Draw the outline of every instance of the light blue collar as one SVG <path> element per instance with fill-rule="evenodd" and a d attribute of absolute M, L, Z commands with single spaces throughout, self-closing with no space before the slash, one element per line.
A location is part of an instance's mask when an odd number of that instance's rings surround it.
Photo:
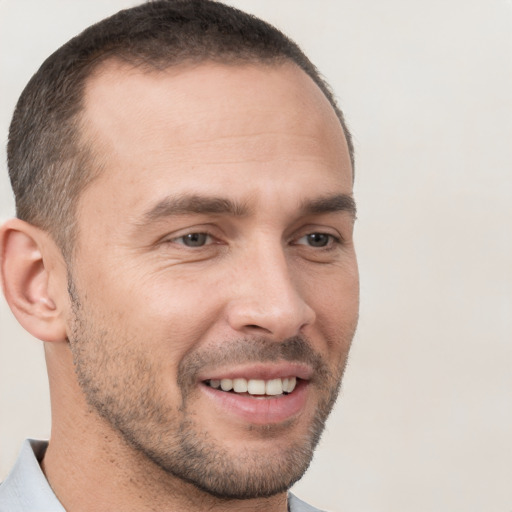
<path fill-rule="evenodd" d="M 40 467 L 39 462 L 43 457 L 48 445 L 48 441 L 26 440 L 23 445 L 14 467 L 0 487 L 0 512 L 66 512 L 53 492 Z"/>

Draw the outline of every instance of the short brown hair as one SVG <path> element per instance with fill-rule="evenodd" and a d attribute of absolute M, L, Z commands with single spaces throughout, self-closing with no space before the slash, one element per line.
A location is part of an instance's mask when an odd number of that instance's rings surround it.
<path fill-rule="evenodd" d="M 88 28 L 53 53 L 42 65 L 26 86 L 17 104 L 10 127 L 8 145 L 8 166 L 12 187 L 15 195 L 17 216 L 49 232 L 66 255 L 72 249 L 75 235 L 76 207 L 81 192 L 94 177 L 94 151 L 82 138 L 80 125 L 85 83 L 94 70 L 105 60 L 115 58 L 134 66 L 149 69 L 163 69 L 186 62 L 217 61 L 234 63 L 257 62 L 273 64 L 291 60 L 307 73 L 320 88 L 333 107 L 341 123 L 349 148 L 352 166 L 354 162 L 352 141 L 342 114 L 329 88 L 314 66 L 297 45 L 273 26 L 253 16 L 212 0 L 158 0 L 124 10 Z"/>

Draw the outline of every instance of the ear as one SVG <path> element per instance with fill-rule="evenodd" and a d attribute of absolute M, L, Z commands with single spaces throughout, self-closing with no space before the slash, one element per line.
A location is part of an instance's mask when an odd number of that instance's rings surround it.
<path fill-rule="evenodd" d="M 66 278 L 65 264 L 60 251 L 48 234 L 32 225 L 18 219 L 11 219 L 0 227 L 0 269 L 4 294 L 11 309 L 20 324 L 30 333 L 38 339 L 49 342 L 66 341 L 65 309 L 67 305 Z"/>

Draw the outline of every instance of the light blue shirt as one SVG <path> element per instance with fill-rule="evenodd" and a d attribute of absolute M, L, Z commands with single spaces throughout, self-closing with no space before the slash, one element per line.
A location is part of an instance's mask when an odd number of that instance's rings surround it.
<path fill-rule="evenodd" d="M 53 492 L 40 467 L 39 463 L 42 459 L 48 445 L 48 441 L 26 440 L 23 445 L 19 456 L 12 470 L 0 487 L 0 512 L 65 512 L 65 510 Z M 288 503 L 290 512 L 322 512 L 302 501 L 290 493 Z"/>
<path fill-rule="evenodd" d="M 0 512 L 66 512 L 58 500 L 53 492 L 40 467 L 39 462 L 43 457 L 48 444 L 46 441 L 26 440 L 23 445 L 15 465 L 5 480 L 0 486 Z"/>

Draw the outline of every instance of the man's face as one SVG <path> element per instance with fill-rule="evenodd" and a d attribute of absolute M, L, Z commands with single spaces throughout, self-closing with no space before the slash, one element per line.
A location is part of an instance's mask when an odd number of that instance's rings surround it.
<path fill-rule="evenodd" d="M 268 496 L 285 489 L 302 476 L 335 399 L 358 318 L 358 274 L 353 244 L 352 175 L 346 143 L 339 123 L 329 103 L 307 75 L 291 64 L 277 67 L 206 64 L 146 74 L 111 62 L 92 78 L 86 90 L 85 132 L 105 168 L 81 197 L 78 210 L 79 235 L 69 278 L 74 311 L 69 336 L 80 385 L 90 405 L 133 449 L 169 473 L 215 495 L 234 498 Z"/>

